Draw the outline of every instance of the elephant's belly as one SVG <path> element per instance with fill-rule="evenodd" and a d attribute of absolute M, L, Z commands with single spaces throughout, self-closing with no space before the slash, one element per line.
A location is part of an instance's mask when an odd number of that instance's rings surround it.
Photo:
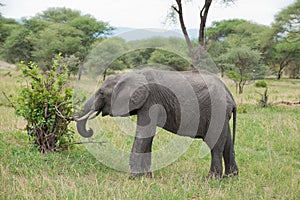
<path fill-rule="evenodd" d="M 172 133 L 182 136 L 194 138 L 199 138 L 203 139 L 205 137 L 207 130 L 207 126 L 205 122 L 200 122 L 197 124 L 193 124 L 193 122 L 192 122 L 188 124 L 170 124 L 166 123 L 163 127 L 159 126 L 162 128 Z"/>

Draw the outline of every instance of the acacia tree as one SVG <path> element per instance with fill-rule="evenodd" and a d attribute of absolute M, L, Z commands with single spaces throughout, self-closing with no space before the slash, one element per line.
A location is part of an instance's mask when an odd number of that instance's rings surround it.
<path fill-rule="evenodd" d="M 221 71 L 222 75 L 229 70 L 220 56 L 231 50 L 231 49 L 243 46 L 246 46 L 253 50 L 257 50 L 263 54 L 265 52 L 266 40 L 266 36 L 271 30 L 271 28 L 266 26 L 257 24 L 252 22 L 240 19 L 235 19 L 231 20 L 225 20 L 217 22 L 213 22 L 212 26 L 207 29 L 206 34 L 207 42 L 206 49 L 214 60 Z M 255 70 L 258 74 L 262 70 Z"/>
<path fill-rule="evenodd" d="M 258 51 L 250 49 L 249 47 L 244 46 L 242 47 L 238 47 L 230 49 L 229 51 L 221 56 L 220 57 L 221 61 L 232 67 L 230 74 L 229 72 L 229 78 L 233 79 L 236 83 L 240 94 L 243 93 L 243 89 L 247 81 L 252 80 L 257 78 L 261 78 L 259 77 L 264 74 L 264 71 L 260 65 L 260 54 Z"/>
<path fill-rule="evenodd" d="M 172 21 L 175 21 L 175 12 L 177 15 L 180 23 L 181 29 L 188 47 L 190 56 L 192 61 L 192 64 L 194 67 L 199 64 L 199 62 L 203 56 L 203 51 L 201 51 L 205 46 L 205 33 L 206 23 L 208 15 L 209 10 L 213 0 L 205 0 L 201 10 L 199 14 L 200 20 L 198 39 L 198 45 L 194 48 L 186 28 L 185 21 L 184 22 L 183 1 L 181 0 L 175 0 L 176 4 L 173 4 L 171 7 L 172 9 L 170 14 L 169 15 L 170 18 L 172 18 Z M 220 2 L 225 3 L 235 2 L 233 1 L 235 0 L 223 0 Z M 191 1 L 193 0 L 186 0 L 186 2 Z"/>
<path fill-rule="evenodd" d="M 272 25 L 273 31 L 269 38 L 270 38 L 269 49 L 266 54 L 269 59 L 270 63 L 277 72 L 277 79 L 280 79 L 284 70 L 292 63 L 299 61 L 300 49 L 300 0 L 298 0 L 293 4 L 284 9 L 275 16 L 275 21 Z"/>

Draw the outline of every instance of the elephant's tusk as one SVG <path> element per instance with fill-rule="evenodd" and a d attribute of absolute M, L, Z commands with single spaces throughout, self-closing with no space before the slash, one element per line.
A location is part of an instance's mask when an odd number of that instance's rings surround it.
<path fill-rule="evenodd" d="M 92 110 L 88 112 L 88 113 L 81 117 L 77 119 L 76 117 L 75 121 L 80 121 L 88 119 L 92 119 L 96 117 L 97 111 Z"/>
<path fill-rule="evenodd" d="M 99 112 L 95 111 L 93 112 L 89 115 L 88 120 L 93 119 L 96 117 L 97 117 L 98 113 Z"/>

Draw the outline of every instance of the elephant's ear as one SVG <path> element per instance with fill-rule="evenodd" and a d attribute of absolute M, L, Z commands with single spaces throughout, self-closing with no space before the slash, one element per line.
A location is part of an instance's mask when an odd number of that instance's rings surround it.
<path fill-rule="evenodd" d="M 119 81 L 114 88 L 113 91 L 111 102 L 112 114 L 114 116 L 121 116 L 128 115 L 131 111 L 139 109 L 143 106 L 147 99 L 149 94 L 149 90 L 147 85 L 148 83 L 146 79 L 143 74 L 136 72 L 130 72 L 132 73 L 125 74 Z"/>

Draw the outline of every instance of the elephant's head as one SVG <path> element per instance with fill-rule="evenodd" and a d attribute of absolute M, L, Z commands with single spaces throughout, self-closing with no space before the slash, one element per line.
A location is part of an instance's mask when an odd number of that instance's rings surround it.
<path fill-rule="evenodd" d="M 147 81 L 143 75 L 137 72 L 133 72 L 122 75 L 118 75 L 110 76 L 105 80 L 101 86 L 89 100 L 85 103 L 83 112 L 77 119 L 77 129 L 81 136 L 86 137 L 90 137 L 94 134 L 92 129 L 86 130 L 86 124 L 88 119 L 92 119 L 102 113 L 102 116 L 110 115 L 111 116 L 127 116 L 134 113 L 143 106 L 147 99 L 149 92 L 147 85 Z"/>

